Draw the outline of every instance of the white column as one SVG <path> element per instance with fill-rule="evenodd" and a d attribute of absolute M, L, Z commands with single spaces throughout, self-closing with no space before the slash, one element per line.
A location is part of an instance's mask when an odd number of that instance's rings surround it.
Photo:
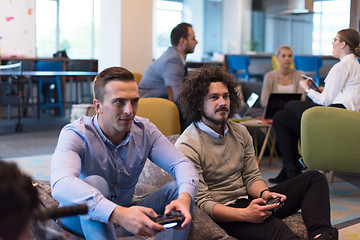
<path fill-rule="evenodd" d="M 250 50 L 251 32 L 251 12 L 252 0 L 223 0 L 223 17 L 222 30 L 223 28 L 222 37 L 222 50 L 224 54 L 240 54 Z"/>
<path fill-rule="evenodd" d="M 99 72 L 108 67 L 121 65 L 121 4 L 121 0 L 117 1 L 109 0 L 102 0 L 101 3 L 100 29 L 99 46 L 99 55 L 98 68 Z"/>
<path fill-rule="evenodd" d="M 194 53 L 190 54 L 187 55 L 187 61 L 202 61 L 203 49 L 204 44 L 203 46 L 204 18 L 204 1 L 195 0 L 184 0 L 183 3 L 184 8 L 183 11 L 183 21 L 192 24 L 198 44 L 196 45 Z"/>
<path fill-rule="evenodd" d="M 153 0 L 102 0 L 101 3 L 100 41 L 100 54 L 98 67 L 100 71 L 108 67 L 115 66 L 121 66 L 126 68 L 131 71 L 143 73 L 152 61 L 152 38 L 153 6 Z"/>
<path fill-rule="evenodd" d="M 153 0 L 122 0 L 121 25 L 121 53 L 121 62 L 122 66 L 133 72 L 137 72 L 144 73 L 147 68 L 152 62 L 152 47 L 153 19 L 154 5 Z"/>

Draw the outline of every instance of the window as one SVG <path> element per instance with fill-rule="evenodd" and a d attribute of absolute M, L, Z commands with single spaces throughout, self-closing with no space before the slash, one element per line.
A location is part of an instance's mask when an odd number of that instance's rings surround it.
<path fill-rule="evenodd" d="M 57 30 L 56 29 L 57 23 L 56 19 L 57 11 L 57 1 L 41 0 L 36 0 L 36 41 L 37 57 L 52 57 L 52 54 L 56 52 L 56 42 L 57 38 L 56 34 Z"/>
<path fill-rule="evenodd" d="M 156 1 L 155 16 L 156 14 L 155 23 L 155 31 L 154 35 L 155 37 L 153 41 L 153 58 L 156 59 L 160 57 L 166 50 L 171 44 L 170 39 L 171 30 L 178 24 L 182 22 L 182 15 L 183 3 L 175 1 L 170 1 L 158 0 Z"/>
<path fill-rule="evenodd" d="M 52 54 L 60 50 L 66 50 L 67 54 L 70 58 L 84 59 L 85 58 L 98 58 L 99 55 L 98 44 L 100 9 L 100 0 L 37 0 L 36 8 L 37 10 L 36 24 L 37 52 L 37 57 L 52 57 Z"/>
<path fill-rule="evenodd" d="M 314 55 L 332 55 L 332 46 L 331 39 L 336 35 L 339 30 L 349 28 L 350 22 L 350 0 L 335 0 L 331 1 L 315 1 L 313 7 L 314 12 L 313 23 L 313 41 L 312 50 Z"/>

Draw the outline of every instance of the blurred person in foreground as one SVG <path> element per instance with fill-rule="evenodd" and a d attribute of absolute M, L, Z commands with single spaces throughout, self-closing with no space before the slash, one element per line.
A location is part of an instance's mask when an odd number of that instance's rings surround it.
<path fill-rule="evenodd" d="M 199 173 L 199 188 L 195 201 L 196 205 L 204 211 L 230 235 L 238 239 L 300 239 L 281 219 L 296 213 L 300 208 L 308 233 L 309 239 L 338 239 L 337 229 L 332 227 L 330 220 L 329 188 L 325 176 L 318 171 L 309 171 L 274 187 L 268 187 L 261 175 L 256 161 L 252 139 L 245 126 L 228 120 L 239 107 L 239 99 L 236 91 L 237 83 L 228 72 L 219 67 L 204 67 L 191 72 L 186 79 L 180 93 L 179 98 L 185 118 L 193 123 L 181 134 L 175 145 L 180 150 L 193 162 Z M 283 206 L 279 203 L 266 205 L 267 199 L 280 197 Z M 272 212 L 273 208 L 278 210 Z"/>
<path fill-rule="evenodd" d="M 32 238 L 32 229 L 34 214 L 39 204 L 38 193 L 36 189 L 32 184 L 32 180 L 29 176 L 22 174 L 16 164 L 0 161 L 0 240 L 26 240 Z"/>

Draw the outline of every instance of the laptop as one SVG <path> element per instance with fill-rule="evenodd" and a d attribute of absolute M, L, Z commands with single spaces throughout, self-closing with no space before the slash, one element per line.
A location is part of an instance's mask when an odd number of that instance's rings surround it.
<path fill-rule="evenodd" d="M 238 114 L 236 114 L 236 118 L 242 119 L 246 117 L 249 111 L 254 105 L 259 97 L 259 95 L 253 92 L 254 93 L 251 93 L 246 102 L 245 106 L 241 108 Z"/>
<path fill-rule="evenodd" d="M 264 119 L 268 119 L 271 120 L 276 112 L 277 112 L 283 109 L 287 102 L 288 102 L 292 100 L 300 100 L 302 96 L 302 94 L 300 93 L 271 93 L 269 97 L 268 103 L 267 106 L 265 110 Z"/>

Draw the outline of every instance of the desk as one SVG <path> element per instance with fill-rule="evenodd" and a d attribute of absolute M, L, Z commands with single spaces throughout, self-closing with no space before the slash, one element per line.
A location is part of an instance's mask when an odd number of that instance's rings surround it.
<path fill-rule="evenodd" d="M 253 128 L 256 130 L 257 128 L 264 129 L 265 133 L 265 138 L 264 140 L 259 155 L 257 152 L 257 147 L 256 132 L 254 138 L 255 138 L 254 143 L 255 147 L 255 151 L 257 158 L 257 162 L 259 166 L 260 163 L 262 158 L 265 151 L 267 145 L 270 144 L 270 135 L 272 130 L 272 126 L 273 126 L 272 122 L 264 121 L 256 119 L 243 120 L 241 119 L 231 119 L 231 121 L 237 122 L 247 127 L 248 128 Z M 269 160 L 269 166 L 271 165 L 273 153 L 274 153 L 276 142 L 276 136 L 274 136 L 272 140 L 270 151 Z"/>
<path fill-rule="evenodd" d="M 10 72 L 12 71 L 2 72 L 0 70 L 0 76 L 10 76 L 16 79 L 17 79 L 18 91 L 19 98 L 20 97 L 22 93 L 20 91 L 20 80 L 23 76 L 42 77 L 66 76 L 95 76 L 99 73 L 95 72 L 77 71 L 23 71 L 19 73 L 18 71 Z M 20 109 L 22 105 L 21 101 L 20 101 L 18 113 L 18 122 L 16 125 L 16 132 L 22 132 L 22 128 L 21 119 Z M 64 96 L 64 91 L 62 91 Z M 77 83 L 76 86 L 77 88 Z"/>
<path fill-rule="evenodd" d="M 58 76 L 67 77 L 71 76 L 75 77 L 82 76 L 95 76 L 99 73 L 95 72 L 79 71 L 78 71 L 22 71 L 22 76 L 44 77 L 51 77 Z M 75 80 L 76 84 L 76 103 L 80 103 L 78 101 L 78 82 L 79 81 Z M 63 91 L 63 99 L 65 99 L 65 90 L 64 92 L 65 87 L 63 86 L 62 85 Z M 61 84 L 64 85 L 66 84 Z"/>

